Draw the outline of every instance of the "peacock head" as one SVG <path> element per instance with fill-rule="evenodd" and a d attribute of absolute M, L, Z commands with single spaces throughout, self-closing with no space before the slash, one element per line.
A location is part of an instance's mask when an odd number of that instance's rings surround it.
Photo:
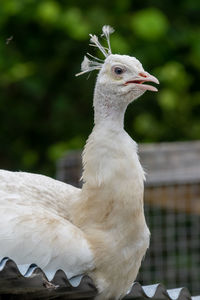
<path fill-rule="evenodd" d="M 87 56 L 85 56 L 81 66 L 81 72 L 75 75 L 77 76 L 81 75 L 85 73 L 90 72 L 94 70 L 99 70 L 99 73 L 97 79 L 96 89 L 100 90 L 101 94 L 113 96 L 122 99 L 122 95 L 124 100 L 128 103 L 142 95 L 146 90 L 153 91 L 157 91 L 157 88 L 151 85 L 147 84 L 147 82 L 159 84 L 158 79 L 144 70 L 142 65 L 139 60 L 133 57 L 126 55 L 112 54 L 111 50 L 110 41 L 110 34 L 114 32 L 114 29 L 107 25 L 102 28 L 102 36 L 106 37 L 108 48 L 103 47 L 99 41 L 98 36 L 90 34 L 90 38 L 91 46 L 97 47 L 103 54 L 105 57 L 104 61 L 88 53 L 87 52 Z"/>

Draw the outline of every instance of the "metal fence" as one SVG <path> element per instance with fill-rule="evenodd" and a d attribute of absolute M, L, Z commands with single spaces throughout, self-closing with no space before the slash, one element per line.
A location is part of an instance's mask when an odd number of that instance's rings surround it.
<path fill-rule="evenodd" d="M 187 286 L 193 295 L 200 293 L 200 141 L 192 142 L 163 143 L 159 144 L 140 145 L 139 150 L 141 162 L 148 175 L 147 176 L 145 192 L 145 213 L 148 225 L 151 232 L 151 242 L 150 247 L 142 264 L 137 280 L 144 285 L 156 282 L 161 282 L 170 288 L 177 286 Z M 71 152 L 58 162 L 57 171 L 57 178 L 77 186 L 82 186 L 79 180 L 81 172 L 81 166 L 80 151 L 75 152 Z"/>

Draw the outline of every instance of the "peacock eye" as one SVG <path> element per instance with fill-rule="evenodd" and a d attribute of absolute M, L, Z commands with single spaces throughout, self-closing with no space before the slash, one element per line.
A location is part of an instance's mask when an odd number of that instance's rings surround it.
<path fill-rule="evenodd" d="M 123 73 L 123 69 L 119 67 L 116 67 L 114 70 L 117 75 L 119 75 Z"/>
<path fill-rule="evenodd" d="M 116 75 L 120 75 L 124 73 L 125 71 L 125 69 L 119 66 L 114 66 L 112 69 L 112 70 Z"/>
<path fill-rule="evenodd" d="M 123 69 L 119 67 L 115 67 L 114 72 L 118 75 L 122 74 L 123 73 Z"/>

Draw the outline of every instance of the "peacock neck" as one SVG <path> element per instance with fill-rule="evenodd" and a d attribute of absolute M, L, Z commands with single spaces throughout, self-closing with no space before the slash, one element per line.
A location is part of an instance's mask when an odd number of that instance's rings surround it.
<path fill-rule="evenodd" d="M 124 125 L 124 117 L 127 106 L 127 105 L 123 100 L 123 99 L 118 100 L 119 96 L 117 94 L 113 93 L 111 94 L 102 92 L 100 87 L 97 85 L 95 89 L 93 104 L 94 108 L 94 120 L 95 126 L 107 127 L 108 128 L 117 130 L 119 129 L 123 129 Z"/>
<path fill-rule="evenodd" d="M 83 173 L 82 178 L 84 183 L 82 188 L 80 201 L 75 211 L 78 211 L 76 223 L 81 227 L 85 226 L 89 228 L 95 224 L 102 228 L 116 228 L 121 231 L 118 227 L 123 228 L 127 226 L 127 222 L 135 215 L 140 215 L 143 211 L 143 205 L 142 201 L 143 193 L 143 180 L 144 174 L 138 159 L 136 143 L 132 140 L 124 130 L 124 114 L 127 106 L 126 102 L 118 98 L 118 95 L 106 93 L 106 96 L 97 85 L 94 96 L 95 125 L 88 139 L 83 152 Z"/>

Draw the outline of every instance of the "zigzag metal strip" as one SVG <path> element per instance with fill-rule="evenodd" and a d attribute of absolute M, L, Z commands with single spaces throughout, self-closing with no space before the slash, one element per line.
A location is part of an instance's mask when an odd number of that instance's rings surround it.
<path fill-rule="evenodd" d="M 7 300 L 12 299 L 14 293 L 16 299 L 21 299 L 28 295 L 28 299 L 48 299 L 52 298 L 67 299 L 93 299 L 98 292 L 91 279 L 86 275 L 81 278 L 80 283 L 76 286 L 72 285 L 73 280 L 70 282 L 65 273 L 61 270 L 56 271 L 52 280 L 48 281 L 47 277 L 41 269 L 34 264 L 30 265 L 23 276 L 15 262 L 8 258 L 4 258 L 0 263 L 0 295 L 6 294 Z M 186 288 L 182 288 L 167 290 L 165 288 L 162 284 L 156 284 L 148 286 L 141 286 L 139 283 L 135 282 L 130 292 L 126 296 L 124 300 L 136 299 L 145 300 L 149 299 L 156 300 L 200 300 L 200 296 L 192 297 Z"/>

